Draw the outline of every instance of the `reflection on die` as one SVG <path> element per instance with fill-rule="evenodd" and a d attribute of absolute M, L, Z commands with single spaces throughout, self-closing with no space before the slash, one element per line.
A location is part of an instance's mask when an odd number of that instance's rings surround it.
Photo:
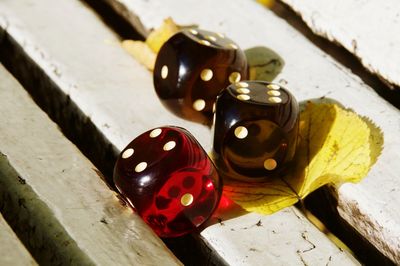
<path fill-rule="evenodd" d="M 201 146 L 189 132 L 182 128 L 169 126 L 157 128 L 146 132 L 136 138 L 121 152 L 114 169 L 114 182 L 117 188 L 124 197 L 137 211 L 147 224 L 161 237 L 176 237 L 191 232 L 207 220 L 218 205 L 221 194 L 222 184 L 213 164 Z"/>
<path fill-rule="evenodd" d="M 242 79 L 247 79 L 248 73 L 247 61 L 244 53 L 235 43 L 224 35 L 198 29 L 188 29 L 179 32 L 173 36 L 163 45 L 158 54 L 155 65 L 154 72 L 154 84 L 156 92 L 161 101 L 166 107 L 177 115 L 186 119 L 206 124 L 211 124 L 212 118 L 212 108 L 219 91 L 231 83 L 240 81 Z"/>
<path fill-rule="evenodd" d="M 242 81 L 229 86 L 217 97 L 214 130 L 213 153 L 218 168 L 223 174 L 233 178 L 252 181 L 264 180 L 267 178 L 276 176 L 286 170 L 294 156 L 297 144 L 299 120 L 299 106 L 296 100 L 290 92 L 279 85 L 261 81 Z"/>

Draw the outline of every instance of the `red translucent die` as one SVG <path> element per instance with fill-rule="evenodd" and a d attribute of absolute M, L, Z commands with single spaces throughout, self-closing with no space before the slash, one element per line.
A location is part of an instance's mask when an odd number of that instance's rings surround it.
<path fill-rule="evenodd" d="M 191 232 L 209 218 L 217 206 L 221 195 L 222 185 L 216 169 L 206 153 L 197 141 L 187 130 L 177 127 L 160 127 L 146 132 L 136 138 L 121 152 L 114 169 L 114 181 L 117 188 L 121 193 L 160 237 L 176 237 Z"/>

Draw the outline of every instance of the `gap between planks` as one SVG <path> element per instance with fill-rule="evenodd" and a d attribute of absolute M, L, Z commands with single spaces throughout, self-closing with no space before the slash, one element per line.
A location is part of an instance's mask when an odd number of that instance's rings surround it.
<path fill-rule="evenodd" d="M 365 84 L 356 76 L 325 53 L 317 48 L 304 37 L 288 25 L 286 21 L 278 18 L 270 11 L 251 1 L 242 0 L 214 2 L 210 0 L 199 2 L 194 0 L 182 2 L 175 0 L 164 2 L 152 0 L 147 1 L 131 0 L 106 0 L 110 3 L 119 2 L 112 6 L 117 9 L 122 6 L 121 12 L 131 12 L 130 16 L 140 17 L 140 21 L 132 20 L 132 25 L 140 32 L 148 32 L 150 28 L 155 28 L 161 24 L 163 19 L 170 16 L 178 23 L 184 25 L 198 24 L 204 28 L 225 33 L 238 43 L 245 49 L 254 46 L 262 44 L 273 49 L 284 58 L 286 64 L 281 73 L 276 80 L 283 81 L 288 88 L 292 88 L 293 94 L 300 100 L 312 98 L 331 97 L 360 114 L 371 118 L 382 130 L 385 136 L 385 146 L 382 154 L 366 178 L 358 184 L 346 184 L 338 189 L 338 210 L 340 215 L 382 253 L 393 261 L 400 263 L 400 214 L 397 209 L 400 199 L 400 181 L 398 177 L 400 167 L 397 162 L 400 158 L 398 133 L 400 129 L 400 111 L 382 99 L 372 88 Z M 354 217 L 353 212 L 361 214 Z"/>
<path fill-rule="evenodd" d="M 400 92 L 399 88 L 394 88 L 393 85 L 388 85 L 387 82 L 371 72 L 363 66 L 360 60 L 353 54 L 342 46 L 335 42 L 332 42 L 320 35 L 316 35 L 312 30 L 292 8 L 283 2 L 277 0 L 275 4 L 271 10 L 278 16 L 282 18 L 293 27 L 296 29 L 311 42 L 337 61 L 345 68 L 350 69 L 352 73 L 361 78 L 363 82 L 372 88 L 382 97 L 396 107 L 400 109 Z"/>
<path fill-rule="evenodd" d="M 152 265 L 161 263 L 171 265 L 180 265 L 180 263 L 143 221 L 126 206 L 121 205 L 115 193 L 109 190 L 103 181 L 98 178 L 95 168 L 79 151 L 75 146 L 64 137 L 53 122 L 48 117 L 32 100 L 27 93 L 5 69 L 0 65 L 0 119 L 0 185 L 1 211 L 20 238 L 28 248 L 39 264 L 51 264 L 108 265 L 112 264 L 121 265 L 133 264 Z"/>
<path fill-rule="evenodd" d="M 0 265 L 11 265 L 20 266 L 31 265 L 33 266 L 38 264 L 35 261 L 18 238 L 4 219 L 0 212 L 0 248 L 1 246 L 0 253 Z"/>
<path fill-rule="evenodd" d="M 360 60 L 364 67 L 398 91 L 400 86 L 400 37 L 398 33 L 400 26 L 400 9 L 397 0 L 388 0 L 383 2 L 378 0 L 363 1 L 335 1 L 335 2 L 324 0 L 281 0 L 293 9 L 304 21 L 313 32 L 343 47 Z"/>
<path fill-rule="evenodd" d="M 43 0 L 28 7 L 24 1 L 18 3 L 11 1 L 0 4 L 2 17 L 8 20 L 8 33 L 31 60 L 20 57 L 21 61 L 33 61 L 46 76 L 33 77 L 37 79 L 48 79 L 52 85 L 50 89 L 62 91 L 96 127 L 109 141 L 109 144 L 121 149 L 136 135 L 150 128 L 167 123 L 183 126 L 192 131 L 206 149 L 210 148 L 210 133 L 208 129 L 200 125 L 181 120 L 166 112 L 156 98 L 152 85 L 150 73 L 127 55 L 117 43 L 118 39 L 98 19 L 95 15 L 75 1 L 60 1 L 56 4 L 49 0 Z M 357 263 L 352 257 L 340 250 L 312 225 L 294 207 L 270 216 L 263 216 L 255 214 L 244 215 L 228 221 L 229 226 L 223 228 L 218 224 L 209 227 L 201 233 L 201 237 L 206 241 L 213 250 L 217 250 L 222 259 L 231 263 L 251 264 L 268 262 L 276 264 L 298 263 L 303 260 L 309 264 L 324 263 L 328 261 L 339 264 L 352 265 Z M 248 224 L 256 224 L 261 220 L 270 226 L 254 227 L 251 233 L 239 230 L 233 235 L 227 228 L 239 227 Z M 316 246 L 313 250 L 299 256 L 298 250 L 306 250 L 309 244 L 303 237 L 305 231 Z M 22 72 L 26 65 L 9 62 L 16 72 Z M 66 25 L 63 19 L 64 14 L 73 13 L 75 19 Z M 253 253 L 254 245 L 262 246 L 263 250 Z M 76 40 L 64 46 L 60 40 Z M 260 236 L 258 244 L 253 242 L 255 236 Z M 141 99 L 132 105 L 131 99 Z M 39 11 L 47 16 L 36 16 Z M 148 114 L 153 114 L 152 119 L 148 119 Z M 26 79 L 32 77 L 25 72 Z M 54 65 L 58 71 L 54 72 Z"/>

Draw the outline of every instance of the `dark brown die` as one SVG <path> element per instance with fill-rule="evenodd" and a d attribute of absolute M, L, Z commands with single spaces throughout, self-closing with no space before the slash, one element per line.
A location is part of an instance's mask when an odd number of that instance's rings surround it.
<path fill-rule="evenodd" d="M 231 83 L 237 82 L 243 79 L 247 79 L 248 73 L 246 57 L 241 49 L 231 40 L 223 35 L 207 31 L 196 29 L 188 29 L 180 32 L 171 37 L 162 47 L 158 54 L 154 70 L 154 84 L 157 95 L 165 106 L 175 114 L 186 119 L 206 124 L 211 124 L 212 118 L 212 108 L 216 98 L 221 89 L 225 88 Z"/>
<path fill-rule="evenodd" d="M 299 121 L 299 107 L 295 98 L 285 89 L 279 85 L 260 81 L 246 81 L 232 84 L 218 96 L 216 103 L 213 150 L 217 166 L 224 174 L 234 178 L 249 180 L 263 180 L 268 177 L 275 176 L 285 170 L 293 158 L 296 150 Z"/>

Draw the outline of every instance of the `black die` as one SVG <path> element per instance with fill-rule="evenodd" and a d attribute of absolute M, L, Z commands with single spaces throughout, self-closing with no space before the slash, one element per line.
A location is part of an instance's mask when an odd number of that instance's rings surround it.
<path fill-rule="evenodd" d="M 260 81 L 247 81 L 236 83 L 231 85 L 218 96 L 216 103 L 213 150 L 217 165 L 224 174 L 234 178 L 256 181 L 275 176 L 285 170 L 290 163 L 294 156 L 297 144 L 299 121 L 299 106 L 296 100 L 289 91 L 279 85 Z"/>

